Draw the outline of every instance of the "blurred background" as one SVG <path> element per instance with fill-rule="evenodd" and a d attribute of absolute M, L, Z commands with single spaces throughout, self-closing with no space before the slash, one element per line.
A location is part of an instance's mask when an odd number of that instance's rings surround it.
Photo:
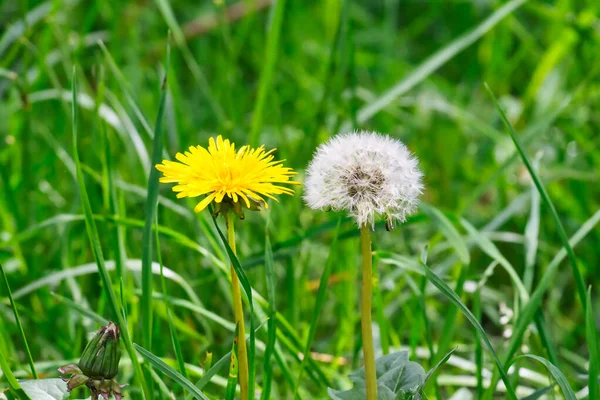
<path fill-rule="evenodd" d="M 599 80 L 600 3 L 595 0 L 430 0 L 234 0 L 196 1 L 172 0 L 0 0 L 0 254 L 39 373 L 56 378 L 56 367 L 78 358 L 88 335 L 103 318 L 111 319 L 86 232 L 74 165 L 71 123 L 71 84 L 73 67 L 79 79 L 79 153 L 104 252 L 117 294 L 122 292 L 134 343 L 142 340 L 139 303 L 142 233 L 151 154 L 170 31 L 171 55 L 166 90 L 163 155 L 167 160 L 192 145 L 207 145 L 209 137 L 221 134 L 237 143 L 277 147 L 277 157 L 299 172 L 299 182 L 316 146 L 339 132 L 371 129 L 401 140 L 418 156 L 427 183 L 422 211 L 390 234 L 378 224 L 373 243 L 380 259 L 377 298 L 378 343 L 385 347 L 411 349 L 411 357 L 429 369 L 436 357 L 428 357 L 431 347 L 457 348 L 454 356 L 424 393 L 430 398 L 478 398 L 476 367 L 486 376 L 495 369 L 488 352 L 480 360 L 473 327 L 432 284 L 384 259 L 398 255 L 415 259 L 428 244 L 430 266 L 474 310 L 479 303 L 482 325 L 499 354 L 507 344 L 524 302 L 505 266 L 512 267 L 529 295 L 562 245 L 549 208 L 544 205 L 501 120 L 485 83 L 499 100 L 547 190 L 569 238 L 581 228 L 586 232 L 574 253 L 596 310 L 600 232 L 595 226 L 600 202 Z M 341 214 L 312 211 L 303 205 L 301 185 L 294 197 L 283 197 L 266 212 L 250 213 L 238 226 L 238 254 L 254 289 L 265 298 L 265 236 L 269 235 L 275 258 L 276 306 L 282 317 L 271 398 L 290 399 L 297 383 L 302 398 L 327 398 L 326 387 L 350 387 L 346 374 L 360 365 L 358 229 Z M 194 201 L 177 200 L 169 185 L 161 185 L 158 212 L 161 251 L 175 324 L 192 381 L 198 380 L 208 350 L 217 361 L 230 350 L 233 339 L 231 297 L 225 267 L 227 259 L 208 212 L 193 214 Z M 588 355 L 583 307 L 577 296 L 571 266 L 563 261 L 541 305 L 548 339 L 532 324 L 519 343 L 519 352 L 547 357 L 555 350 L 559 366 L 581 399 L 586 397 Z M 0 299 L 0 349 L 19 378 L 30 377 L 26 358 L 4 285 Z M 157 268 L 154 283 L 153 353 L 176 366 Z M 551 386 L 545 367 L 525 360 L 512 378 L 523 395 Z M 317 288 L 328 256 L 333 261 L 327 296 L 318 323 L 313 316 Z M 313 359 L 299 383 L 300 358 L 311 324 L 316 324 Z M 156 398 L 183 398 L 183 389 L 162 375 L 157 377 Z M 204 390 L 214 398 L 223 398 L 226 368 Z M 131 364 L 124 360 L 120 381 L 133 383 Z M 260 345 L 257 351 L 257 384 L 261 386 L 263 354 Z M 129 385 L 126 396 L 141 398 L 136 384 Z M 332 247 L 338 218 L 342 219 L 337 245 Z M 482 236 L 497 252 L 474 240 Z M 266 327 L 257 334 L 258 341 L 266 341 Z M 475 235 L 465 229 L 464 219 L 475 228 Z M 456 249 L 470 248 L 468 260 Z"/>

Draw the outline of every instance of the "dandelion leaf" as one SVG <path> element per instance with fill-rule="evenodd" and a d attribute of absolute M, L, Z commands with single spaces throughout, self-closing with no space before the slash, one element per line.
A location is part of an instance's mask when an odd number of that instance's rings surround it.
<path fill-rule="evenodd" d="M 380 357 L 376 361 L 376 371 L 378 391 L 378 400 L 387 400 L 420 399 L 419 393 L 425 381 L 426 374 L 423 368 L 416 362 L 409 361 L 409 353 L 405 350 Z M 364 400 L 366 396 L 365 372 L 364 367 L 351 373 L 349 377 L 354 385 L 352 389 L 344 391 L 335 390 L 330 388 L 328 390 L 330 398 L 334 400 Z"/>

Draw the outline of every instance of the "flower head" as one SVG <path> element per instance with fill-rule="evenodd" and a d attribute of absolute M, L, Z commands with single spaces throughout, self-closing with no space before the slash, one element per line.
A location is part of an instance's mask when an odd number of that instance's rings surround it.
<path fill-rule="evenodd" d="M 159 182 L 170 183 L 178 183 L 173 188 L 179 198 L 206 195 L 204 199 L 197 204 L 194 211 L 199 212 L 208 206 L 211 202 L 215 202 L 217 206 L 228 205 L 240 212 L 240 206 L 244 206 L 250 209 L 256 209 L 263 205 L 267 207 L 262 196 L 278 201 L 273 195 L 286 194 L 293 195 L 293 190 L 280 184 L 299 184 L 289 179 L 296 174 L 291 168 L 287 168 L 282 165 L 282 161 L 275 161 L 272 154 L 275 149 L 266 152 L 264 146 L 254 149 L 244 145 L 236 151 L 234 144 L 219 135 L 216 141 L 210 137 L 208 149 L 201 146 L 192 146 L 184 153 L 177 153 L 176 158 L 179 162 L 165 160 L 155 167 L 164 174 Z"/>
<path fill-rule="evenodd" d="M 360 226 L 368 224 L 374 225 L 376 217 L 386 217 L 388 229 L 392 229 L 394 220 L 405 221 L 407 216 L 415 212 L 419 196 L 423 192 L 422 173 L 418 166 L 418 161 L 402 142 L 374 132 L 356 132 L 336 136 L 318 148 L 308 168 L 305 184 L 305 200 L 312 209 L 320 209 L 347 210 Z"/>

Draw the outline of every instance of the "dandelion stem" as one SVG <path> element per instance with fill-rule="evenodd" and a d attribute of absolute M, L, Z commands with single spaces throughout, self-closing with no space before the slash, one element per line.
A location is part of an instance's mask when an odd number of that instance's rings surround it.
<path fill-rule="evenodd" d="M 372 305 L 372 288 L 373 282 L 372 269 L 371 232 L 368 225 L 364 224 L 361 228 L 361 246 L 363 262 L 362 264 L 363 276 L 361 298 L 361 327 L 362 333 L 363 353 L 365 365 L 365 372 L 367 396 L 367 400 L 377 400 L 377 385 L 374 350 L 373 340 L 371 311 Z"/>
<path fill-rule="evenodd" d="M 248 362 L 245 335 L 245 329 L 240 282 L 234 269 L 233 265 L 231 265 L 232 294 L 233 298 L 234 317 L 238 330 L 237 342 L 238 348 L 239 380 L 240 386 L 241 400 L 248 400 Z M 234 254 L 236 254 L 234 223 L 235 214 L 231 211 L 226 213 L 226 221 L 228 236 L 228 242 Z"/>

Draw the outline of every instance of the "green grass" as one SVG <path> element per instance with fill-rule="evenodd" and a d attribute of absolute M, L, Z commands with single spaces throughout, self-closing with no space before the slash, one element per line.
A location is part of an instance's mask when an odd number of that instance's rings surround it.
<path fill-rule="evenodd" d="M 299 182 L 316 146 L 341 131 L 357 128 L 383 132 L 402 140 L 419 158 L 427 186 L 419 213 L 389 234 L 380 223 L 373 235 L 376 277 L 373 317 L 380 336 L 375 336 L 376 351 L 411 350 L 411 357 L 429 370 L 454 348 L 452 355 L 431 377 L 423 393 L 429 398 L 448 399 L 464 388 L 476 398 L 583 398 L 598 399 L 598 275 L 600 232 L 600 129 L 599 92 L 600 5 L 594 0 L 429 1 L 367 0 L 280 1 L 240 0 L 193 2 L 178 0 L 134 1 L 26 0 L 0 2 L 0 260 L 4 277 L 0 287 L 0 388 L 11 398 L 25 398 L 17 380 L 58 377 L 57 367 L 78 360 L 90 332 L 109 319 L 121 324 L 125 349 L 118 379 L 129 398 L 225 398 L 234 331 L 229 271 L 230 256 L 245 292 L 248 345 L 256 399 L 327 399 L 327 387 L 349 388 L 348 374 L 363 365 L 358 307 L 360 282 L 359 231 L 342 213 L 311 211 L 303 204 L 301 187 L 260 213 L 249 213 L 236 227 L 238 257 L 233 257 L 222 236 L 226 224 L 219 216 L 214 226 L 209 211 L 193 214 L 194 201 L 178 200 L 168 185 L 159 184 L 154 164 L 220 133 L 238 144 L 263 144 L 298 172 Z M 216 360 L 205 370 L 207 352 Z M 89 396 L 81 389 L 72 398 Z"/>

